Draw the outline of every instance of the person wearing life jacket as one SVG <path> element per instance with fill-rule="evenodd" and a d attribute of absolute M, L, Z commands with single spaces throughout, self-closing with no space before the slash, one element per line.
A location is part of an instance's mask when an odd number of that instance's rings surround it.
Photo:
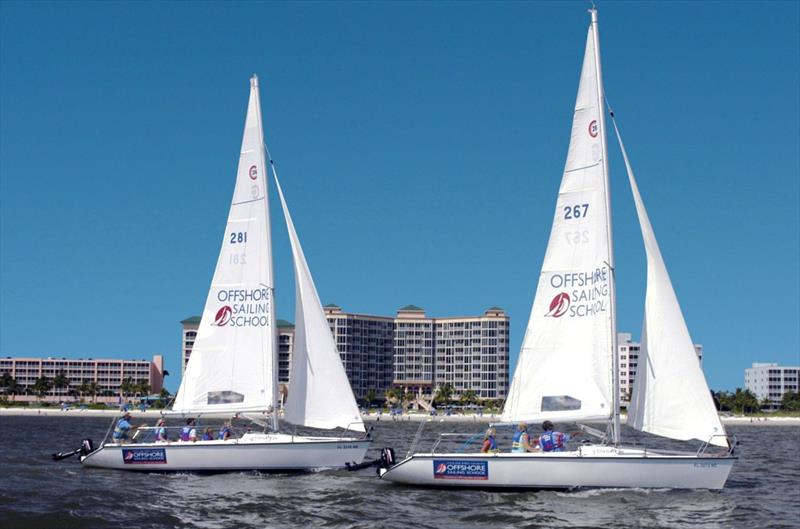
<path fill-rule="evenodd" d="M 113 433 L 113 440 L 119 442 L 129 440 L 128 434 L 132 427 L 130 422 L 131 418 L 131 413 L 125 412 L 123 416 L 118 420 Z"/>
<path fill-rule="evenodd" d="M 162 418 L 157 421 L 155 429 L 155 442 L 167 442 L 168 440 L 165 424 L 165 420 Z"/>
<path fill-rule="evenodd" d="M 496 442 L 496 430 L 493 426 L 487 429 L 484 437 L 484 441 L 481 450 L 482 453 L 486 453 L 495 452 L 499 451 L 498 446 Z"/>
<path fill-rule="evenodd" d="M 197 441 L 197 437 L 195 425 L 195 420 L 191 418 L 186 420 L 186 424 L 182 429 L 180 435 L 180 440 L 184 442 L 193 442 Z"/>
<path fill-rule="evenodd" d="M 231 436 L 231 430 L 230 425 L 227 423 L 221 427 L 218 435 L 218 439 L 221 440 L 228 440 Z"/>
<path fill-rule="evenodd" d="M 559 432 L 553 430 L 554 427 L 552 422 L 548 420 L 545 420 L 542 425 L 543 432 L 539 437 L 539 445 L 544 452 L 560 452 L 565 450 L 564 443 L 572 439 L 572 437 L 579 435 L 581 432 L 577 432 L 570 434 Z"/>
<path fill-rule="evenodd" d="M 527 431 L 527 425 L 522 422 L 518 424 L 517 430 L 514 435 L 512 442 L 512 453 L 523 453 L 536 451 L 536 447 L 531 445 Z"/>
<path fill-rule="evenodd" d="M 214 438 L 213 431 L 211 427 L 207 427 L 202 436 L 202 440 L 205 441 L 209 441 L 214 440 Z"/>

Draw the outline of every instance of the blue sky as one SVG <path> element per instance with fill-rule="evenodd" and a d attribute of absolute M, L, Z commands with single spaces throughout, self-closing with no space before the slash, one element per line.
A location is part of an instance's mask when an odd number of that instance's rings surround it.
<path fill-rule="evenodd" d="M 476 314 L 495 304 L 506 308 L 512 317 L 512 364 L 516 359 L 541 265 L 566 152 L 588 18 L 584 2 L 511 3 L 89 3 L 0 3 L 0 355 L 140 358 L 163 353 L 173 374 L 179 374 L 180 320 L 201 311 L 213 271 L 231 196 L 251 74 L 259 74 L 266 135 L 323 303 L 334 302 L 349 311 L 389 315 L 410 302 L 437 316 Z M 712 389 L 730 389 L 743 385 L 743 369 L 755 360 L 800 364 L 800 4 L 793 2 L 599 2 L 605 89 L 613 105 L 693 340 L 705 345 L 704 369 Z M 645 263 L 641 238 L 619 151 L 612 140 L 610 149 L 618 284 L 619 330 L 640 334 L 644 296 Z M 273 196 L 278 316 L 293 320 L 293 281 L 287 237 Z"/>

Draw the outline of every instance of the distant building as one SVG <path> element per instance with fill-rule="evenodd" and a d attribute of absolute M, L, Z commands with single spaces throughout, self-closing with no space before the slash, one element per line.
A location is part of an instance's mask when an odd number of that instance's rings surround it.
<path fill-rule="evenodd" d="M 61 372 L 68 380 L 68 386 L 61 388 L 52 388 L 42 400 L 46 402 L 70 401 L 82 397 L 86 400 L 109 403 L 117 403 L 121 394 L 120 386 L 127 378 L 134 384 L 146 383 L 150 394 L 158 394 L 162 389 L 164 376 L 163 357 L 155 354 L 151 360 L 89 359 L 45 358 L 21 357 L 0 359 L 0 376 L 7 372 L 20 386 L 19 394 L 13 397 L 15 401 L 28 402 L 40 400 L 32 391 L 36 380 L 41 377 L 48 377 L 51 381 Z M 97 383 L 92 394 L 85 391 L 90 383 Z"/>
<path fill-rule="evenodd" d="M 800 373 L 800 367 L 796 366 L 787 367 L 780 366 L 776 363 L 753 363 L 751 368 L 746 368 L 744 373 L 745 389 L 749 390 L 761 401 L 768 398 L 771 403 L 771 408 L 778 409 L 784 394 L 789 391 L 799 392 L 800 388 L 798 384 L 798 373 Z"/>
<path fill-rule="evenodd" d="M 323 307 L 353 392 L 357 398 L 365 398 L 371 389 L 378 397 L 391 387 L 401 387 L 422 397 L 431 398 L 435 387 L 450 383 L 454 390 L 452 397 L 458 398 L 467 391 L 473 391 L 478 399 L 504 399 L 508 390 L 509 354 L 509 318 L 503 309 L 493 307 L 480 316 L 433 318 L 426 316 L 424 309 L 411 305 L 399 309 L 395 317 L 380 316 L 344 312 L 338 305 L 330 304 Z M 292 324 L 278 319 L 279 341 L 279 382 L 285 386 L 289 382 L 294 341 L 294 328 Z M 182 364 L 184 369 L 189 359 L 199 323 L 199 316 L 182 320 L 183 331 Z"/>
<path fill-rule="evenodd" d="M 394 318 L 352 313 L 344 313 L 338 305 L 330 304 L 323 307 L 352 389 L 357 398 L 364 398 L 372 389 L 378 396 L 393 385 L 393 364 L 395 328 Z"/>
<path fill-rule="evenodd" d="M 639 355 L 641 348 L 641 343 L 633 341 L 631 333 L 618 333 L 617 338 L 619 361 L 620 393 L 620 400 L 623 405 L 627 405 L 632 391 L 638 365 Z M 703 345 L 699 344 L 693 344 L 699 361 L 702 366 L 703 349 Z"/>

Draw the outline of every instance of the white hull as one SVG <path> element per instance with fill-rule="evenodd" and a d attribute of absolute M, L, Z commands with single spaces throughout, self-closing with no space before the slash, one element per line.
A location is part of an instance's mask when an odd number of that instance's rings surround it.
<path fill-rule="evenodd" d="M 305 470 L 344 467 L 347 462 L 362 462 L 371 441 L 366 439 L 311 437 L 302 437 L 279 434 L 248 434 L 239 439 L 224 441 L 175 442 L 124 444 L 107 444 L 81 459 L 84 466 L 139 471 L 189 471 L 210 472 L 252 470 L 279 471 Z"/>
<path fill-rule="evenodd" d="M 546 453 L 451 454 L 414 454 L 382 473 L 381 479 L 409 485 L 436 487 L 527 489 L 567 489 L 583 487 L 596 488 L 665 488 L 688 489 L 722 489 L 736 458 L 729 456 L 719 457 L 691 454 L 673 454 L 653 452 L 637 448 L 592 447 L 586 446 L 572 452 Z"/>

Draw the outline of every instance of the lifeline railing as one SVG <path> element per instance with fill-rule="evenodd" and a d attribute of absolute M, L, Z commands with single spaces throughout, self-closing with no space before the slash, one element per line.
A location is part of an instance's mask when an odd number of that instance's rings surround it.
<path fill-rule="evenodd" d="M 737 446 L 739 442 L 735 435 L 719 434 L 715 434 L 710 437 L 698 450 L 696 454 L 698 457 L 704 454 L 714 438 L 722 437 L 726 439 L 728 443 L 728 450 L 726 455 L 733 456 L 735 451 L 735 447 Z"/>

